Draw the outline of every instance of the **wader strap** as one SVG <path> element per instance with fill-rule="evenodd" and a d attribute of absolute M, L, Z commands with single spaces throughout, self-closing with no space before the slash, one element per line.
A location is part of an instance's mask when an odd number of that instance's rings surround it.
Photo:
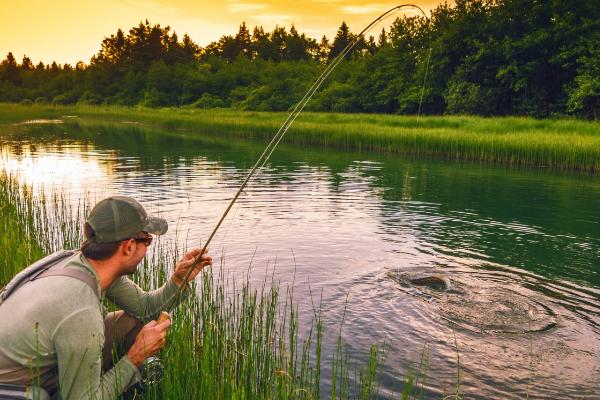
<path fill-rule="evenodd" d="M 27 283 L 44 277 L 53 276 L 64 276 L 76 279 L 88 285 L 100 300 L 101 297 L 97 282 L 94 276 L 84 270 L 77 268 L 55 268 L 53 267 L 70 257 L 76 256 L 80 253 L 73 251 L 61 250 L 42 259 L 28 267 L 16 275 L 5 287 L 0 290 L 0 305 L 14 292 Z"/>
<path fill-rule="evenodd" d="M 24 284 L 34 279 L 46 270 L 66 259 L 76 254 L 74 251 L 62 250 L 45 257 L 26 268 L 13 277 L 13 278 L 5 287 L 0 290 L 0 304 L 5 300 L 16 290 Z"/>
<path fill-rule="evenodd" d="M 35 280 L 47 277 L 56 276 L 64 276 L 73 278 L 83 282 L 84 283 L 89 286 L 99 299 L 101 298 L 99 291 L 98 284 L 96 278 L 89 273 L 82 269 L 68 268 L 52 269 L 52 268 L 45 271 L 36 277 Z"/>

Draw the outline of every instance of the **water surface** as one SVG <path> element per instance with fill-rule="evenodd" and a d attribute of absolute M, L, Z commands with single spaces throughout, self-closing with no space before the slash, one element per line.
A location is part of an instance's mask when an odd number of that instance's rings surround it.
<path fill-rule="evenodd" d="M 215 239 L 211 250 L 219 262 L 223 256 L 227 273 L 242 278 L 250 271 L 252 281 L 259 283 L 273 270 L 282 286 L 293 285 L 302 325 L 312 318 L 309 287 L 317 302 L 321 292 L 326 332 L 325 353 L 331 353 L 345 307 L 344 335 L 353 361 L 365 359 L 371 343 L 386 341 L 386 363 L 382 378 L 382 398 L 401 391 L 402 375 L 419 361 L 425 347 L 429 355 L 428 379 L 431 398 L 456 391 L 457 371 L 460 371 L 460 391 L 469 398 L 600 398 L 600 178 L 593 176 L 536 169 L 523 169 L 281 146 L 263 171 L 252 181 Z M 114 194 L 136 196 L 149 210 L 169 220 L 171 238 L 177 237 L 181 246 L 195 246 L 208 236 L 231 197 L 262 150 L 262 144 L 176 131 L 160 131 L 136 122 L 98 126 L 71 117 L 62 124 L 28 124 L 0 127 L 0 167 L 33 184 L 66 188 L 75 202 L 81 195 L 97 199 Z M 452 290 L 440 291 L 410 284 L 410 278 L 434 273 L 448 278 Z"/>

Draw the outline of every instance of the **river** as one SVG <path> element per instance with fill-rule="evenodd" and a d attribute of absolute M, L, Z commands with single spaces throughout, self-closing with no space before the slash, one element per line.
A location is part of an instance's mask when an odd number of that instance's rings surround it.
<path fill-rule="evenodd" d="M 381 377 L 381 398 L 388 398 L 402 390 L 402 377 L 409 367 L 416 369 L 424 352 L 428 354 L 427 399 L 455 392 L 458 381 L 464 398 L 600 399 L 600 178 L 575 172 L 559 172 L 538 168 L 519 168 L 297 147 L 282 145 L 258 176 L 252 180 L 210 247 L 218 269 L 222 263 L 228 272 L 241 280 L 248 273 L 258 285 L 272 271 L 282 287 L 293 286 L 302 324 L 312 318 L 310 294 L 322 305 L 325 324 L 325 354 L 332 351 L 345 307 L 346 311 L 343 331 L 352 362 L 365 360 L 371 343 L 385 343 L 385 363 Z M 171 226 L 168 236 L 184 247 L 196 246 L 208 236 L 231 197 L 262 150 L 263 144 L 183 131 L 160 131 L 133 120 L 113 125 L 81 124 L 77 117 L 57 121 L 0 127 L 0 169 L 19 174 L 22 180 L 40 187 L 65 189 L 74 203 L 84 196 L 95 199 L 115 194 L 134 196 L 150 211 L 166 218 Z M 409 283 L 411 278 L 432 274 L 445 277 L 451 286 L 445 291 Z"/>

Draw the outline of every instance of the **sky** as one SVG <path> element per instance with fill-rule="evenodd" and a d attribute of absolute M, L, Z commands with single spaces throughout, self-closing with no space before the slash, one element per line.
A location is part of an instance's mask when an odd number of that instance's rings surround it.
<path fill-rule="evenodd" d="M 120 28 L 126 31 L 146 18 L 153 23 L 169 26 L 181 37 L 186 32 L 197 44 L 204 45 L 217 40 L 223 35 L 236 33 L 240 23 L 244 21 L 251 28 L 260 24 L 269 32 L 277 25 L 289 27 L 293 23 L 299 31 L 317 39 L 326 34 L 331 40 L 342 21 L 346 21 L 352 32 L 358 32 L 379 14 L 399 4 L 397 1 L 340 0 L 194 0 L 20 0 L 0 0 L 0 58 L 4 59 L 9 51 L 13 52 L 19 63 L 25 53 L 35 64 L 40 61 L 47 63 L 54 61 L 73 64 L 80 60 L 86 62 L 99 50 L 102 39 L 114 33 Z M 438 4 L 441 0 L 416 0 L 411 3 L 421 6 L 427 13 Z M 383 27 L 392 23 L 391 18 L 375 28 L 373 33 L 376 37 Z"/>

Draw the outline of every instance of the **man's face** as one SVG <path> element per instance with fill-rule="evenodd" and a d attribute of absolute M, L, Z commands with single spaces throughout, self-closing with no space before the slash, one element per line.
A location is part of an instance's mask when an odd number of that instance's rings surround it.
<path fill-rule="evenodd" d="M 133 238 L 125 241 L 124 255 L 123 260 L 123 275 L 130 275 L 136 272 L 139 264 L 146 255 L 148 248 L 152 241 L 152 237 L 146 232 L 141 232 Z"/>

